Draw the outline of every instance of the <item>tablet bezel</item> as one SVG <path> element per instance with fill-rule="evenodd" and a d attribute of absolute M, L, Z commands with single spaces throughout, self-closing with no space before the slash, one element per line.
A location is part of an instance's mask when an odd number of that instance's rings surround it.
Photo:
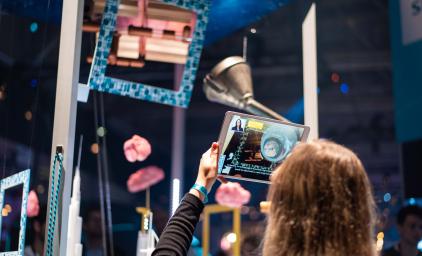
<path fill-rule="evenodd" d="M 309 126 L 288 122 L 278 120 L 265 117 L 258 116 L 237 112 L 231 111 L 227 111 L 225 114 L 224 120 L 221 128 L 218 143 L 220 147 L 224 144 L 224 141 L 227 135 L 228 129 L 234 115 L 240 116 L 242 118 L 250 118 L 263 121 L 291 126 L 303 128 L 304 129 L 301 137 L 299 142 L 305 142 L 309 136 L 310 128 Z M 270 184 L 270 181 L 250 178 L 245 177 L 233 176 L 219 173 L 218 175 L 229 179 L 242 180 Z M 218 162 L 222 153 L 222 148 L 220 148 L 218 156 Z"/>

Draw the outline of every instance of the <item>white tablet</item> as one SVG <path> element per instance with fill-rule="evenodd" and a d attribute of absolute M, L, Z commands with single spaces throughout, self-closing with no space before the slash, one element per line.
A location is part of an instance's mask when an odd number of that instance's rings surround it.
<path fill-rule="evenodd" d="M 306 126 L 267 118 L 229 111 L 226 113 L 219 138 L 220 153 L 219 157 L 218 168 L 219 175 L 229 178 L 241 179 L 259 182 L 269 183 L 269 177 L 274 168 L 284 160 L 297 143 L 305 141 L 308 137 L 310 128 Z"/>

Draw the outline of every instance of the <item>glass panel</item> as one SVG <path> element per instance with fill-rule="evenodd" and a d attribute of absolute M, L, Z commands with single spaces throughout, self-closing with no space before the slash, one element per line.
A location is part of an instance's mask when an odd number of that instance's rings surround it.
<path fill-rule="evenodd" d="M 62 1 L 0 1 L 0 33 L 4 35 L 0 41 L 0 180 L 17 173 L 19 170 L 32 169 L 30 186 L 37 194 L 40 207 L 45 208 L 47 197 L 50 162 L 51 139 L 53 127 L 54 99 L 57 76 L 61 13 Z M 8 203 L 12 208 L 12 212 L 7 216 L 3 218 L 2 226 L 1 251 L 5 249 L 18 250 L 19 235 L 22 194 L 22 185 L 5 190 L 5 207 Z M 31 236 L 41 237 L 33 231 L 33 219 L 38 218 L 44 222 L 46 216 L 44 211 L 39 213 L 37 217 L 28 217 L 26 229 L 26 245 L 31 244 Z M 43 255 L 39 249 L 35 252 Z"/>

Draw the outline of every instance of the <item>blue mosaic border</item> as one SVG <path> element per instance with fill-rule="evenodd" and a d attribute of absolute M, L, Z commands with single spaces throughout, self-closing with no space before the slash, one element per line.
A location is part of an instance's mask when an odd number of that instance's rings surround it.
<path fill-rule="evenodd" d="M 3 179 L 0 182 L 0 209 L 3 209 L 4 205 L 4 198 L 5 190 L 18 185 L 23 184 L 23 188 L 21 210 L 19 240 L 18 251 L 0 252 L 0 256 L 24 256 L 25 239 L 27 215 L 27 204 L 29 191 L 30 175 L 30 169 L 26 170 L 18 173 Z M 0 233 L 1 235 L 2 220 L 2 216 L 0 213 Z"/>
<path fill-rule="evenodd" d="M 105 76 L 106 67 L 115 28 L 119 3 L 119 0 L 107 0 L 101 24 L 100 31 L 95 51 L 88 82 L 89 87 L 96 90 L 147 101 L 187 108 L 188 107 L 192 93 L 197 70 L 204 41 L 209 12 L 210 0 L 162 0 L 163 2 L 181 7 L 192 11 L 197 14 L 197 18 L 195 28 L 189 48 L 187 60 L 181 83 L 178 91 L 171 90 L 140 83 L 132 82 Z"/>
<path fill-rule="evenodd" d="M 51 183 L 49 199 L 48 222 L 46 230 L 47 232 L 47 239 L 45 247 L 46 247 L 45 254 L 47 256 L 54 255 L 54 245 L 55 239 L 60 239 L 57 237 L 55 237 L 55 233 L 57 222 L 57 216 L 58 208 L 60 204 L 59 197 L 62 185 L 63 161 L 63 153 L 57 152 L 53 161 L 51 173 Z"/>

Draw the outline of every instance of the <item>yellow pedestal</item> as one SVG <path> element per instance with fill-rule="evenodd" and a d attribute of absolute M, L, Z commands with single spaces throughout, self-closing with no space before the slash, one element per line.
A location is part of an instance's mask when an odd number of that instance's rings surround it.
<path fill-rule="evenodd" d="M 136 207 L 136 212 L 141 215 L 141 225 L 140 229 L 143 233 L 144 232 L 148 230 L 151 223 L 149 223 L 149 219 L 149 218 L 152 213 L 149 208 L 143 207 Z M 146 223 L 147 221 L 148 223 Z"/>
<path fill-rule="evenodd" d="M 233 256 L 240 256 L 240 247 L 241 221 L 240 208 L 233 208 L 215 204 L 205 206 L 203 214 L 203 242 L 202 240 L 203 248 L 203 256 L 208 256 L 209 249 L 210 223 L 210 215 L 213 214 L 229 212 L 233 212 L 233 232 L 236 236 L 236 240 L 233 246 Z"/>

